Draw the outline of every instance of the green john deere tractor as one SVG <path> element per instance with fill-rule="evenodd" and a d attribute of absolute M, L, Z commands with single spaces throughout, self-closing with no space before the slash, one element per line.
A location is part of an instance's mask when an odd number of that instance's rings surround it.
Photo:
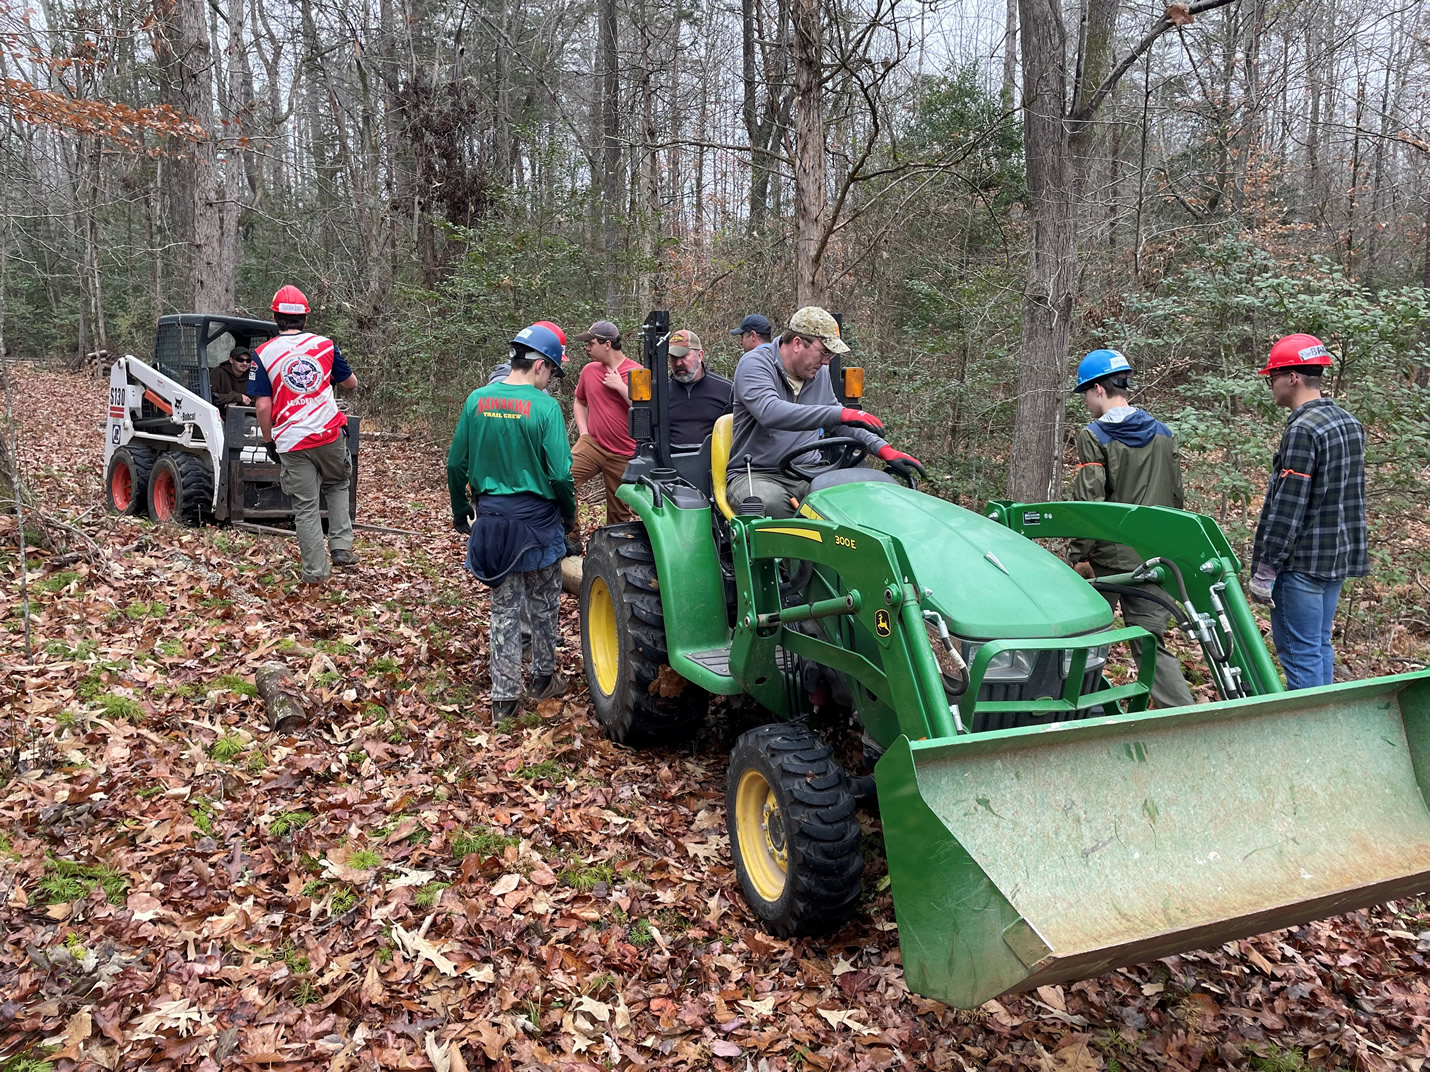
<path fill-rule="evenodd" d="M 873 774 L 909 988 L 958 1006 L 1324 917 L 1430 888 L 1430 673 L 1407 674 L 1293 693 L 1284 692 L 1237 580 L 1239 561 L 1211 519 L 1168 509 L 1080 503 L 990 504 L 985 515 L 967 511 L 858 464 L 861 444 L 836 437 L 819 441 L 820 466 L 796 457 L 786 467 L 815 476 L 796 519 L 776 520 L 732 508 L 724 493 L 731 432 L 725 417 L 698 453 L 673 453 L 665 437 L 666 314 L 648 317 L 631 427 L 640 447 L 619 493 L 640 520 L 601 529 L 590 541 L 581 590 L 583 651 L 594 709 L 614 740 L 662 743 L 703 718 L 711 695 L 749 694 L 771 713 L 771 722 L 741 736 L 729 756 L 726 823 L 739 882 L 753 912 L 776 935 L 828 932 L 854 913 L 863 871 L 856 803 L 862 776 L 845 770 L 808 722 L 816 706 L 841 703 L 855 714 L 877 759 Z M 1138 628 L 1115 628 L 1101 589 L 1148 593 L 1152 584 L 1171 592 L 1177 625 L 1198 644 L 1221 700 L 1196 707 L 1148 712 L 1156 649 L 1145 642 L 1136 677 L 1116 684 L 1103 674 L 1111 650 L 1149 635 Z M 1133 546 L 1146 560 L 1137 571 L 1089 584 L 1034 538 L 1095 537 Z"/>

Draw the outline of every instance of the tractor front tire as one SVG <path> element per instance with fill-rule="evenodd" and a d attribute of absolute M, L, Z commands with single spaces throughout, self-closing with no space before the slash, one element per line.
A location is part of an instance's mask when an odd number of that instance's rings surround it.
<path fill-rule="evenodd" d="M 107 503 L 110 510 L 120 515 L 135 515 L 143 513 L 146 507 L 148 482 L 158 452 L 140 443 L 131 443 L 114 451 L 111 456 L 105 479 Z"/>
<path fill-rule="evenodd" d="M 831 748 L 809 728 L 795 724 L 770 724 L 748 731 L 739 738 L 730 755 L 727 790 L 727 826 L 737 876 L 746 901 L 768 931 L 780 937 L 823 934 L 834 930 L 854 913 L 861 894 L 864 863 L 855 797 L 849 778 L 834 759 Z"/>
<path fill-rule="evenodd" d="M 199 525 L 212 507 L 213 481 L 205 460 L 198 455 L 180 451 L 165 451 L 156 461 L 149 478 L 147 499 L 149 518 L 156 523 L 176 522 L 189 526 Z"/>
<path fill-rule="evenodd" d="M 670 670 L 663 610 L 650 539 L 641 522 L 602 527 L 591 539 L 583 561 L 580 597 L 582 650 L 592 705 L 606 734 L 618 743 L 654 745 L 684 741 L 707 715 L 710 695 Z"/>

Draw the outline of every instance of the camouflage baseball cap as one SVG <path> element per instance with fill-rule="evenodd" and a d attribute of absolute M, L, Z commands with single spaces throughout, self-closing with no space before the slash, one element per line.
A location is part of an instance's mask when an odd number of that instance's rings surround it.
<path fill-rule="evenodd" d="M 824 309 L 816 306 L 807 306 L 796 311 L 790 319 L 788 326 L 790 330 L 800 335 L 819 339 L 831 353 L 840 354 L 849 353 L 849 348 L 840 337 L 840 328 L 832 315 Z"/>
<path fill-rule="evenodd" d="M 670 335 L 668 345 L 669 354 L 673 357 L 682 357 L 693 351 L 700 351 L 704 349 L 698 334 L 688 329 L 681 329 Z"/>

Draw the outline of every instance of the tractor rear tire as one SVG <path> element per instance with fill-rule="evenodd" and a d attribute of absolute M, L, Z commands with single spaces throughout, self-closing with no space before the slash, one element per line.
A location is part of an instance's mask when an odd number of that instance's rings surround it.
<path fill-rule="evenodd" d="M 682 678 L 669 668 L 665 625 L 652 545 L 642 523 L 636 522 L 602 527 L 591 539 L 583 561 L 580 597 L 582 650 L 592 705 L 606 734 L 615 742 L 634 745 L 661 745 L 685 741 L 708 713 L 709 693 Z"/>
<path fill-rule="evenodd" d="M 152 470 L 148 484 L 148 515 L 154 523 L 176 522 L 188 526 L 199 525 L 211 508 L 213 492 L 212 476 L 204 459 L 197 455 L 181 451 L 166 451 L 160 455 Z"/>
<path fill-rule="evenodd" d="M 132 442 L 115 450 L 111 456 L 105 480 L 108 507 L 112 512 L 123 515 L 141 515 L 146 508 L 148 481 L 157 456 L 156 450 L 142 444 Z"/>
<path fill-rule="evenodd" d="M 834 930 L 855 912 L 862 890 L 863 859 L 855 796 L 848 776 L 834 759 L 831 748 L 809 728 L 795 724 L 770 724 L 748 731 L 739 738 L 730 755 L 727 790 L 727 827 L 737 876 L 746 901 L 768 931 L 780 937 L 823 934 Z"/>

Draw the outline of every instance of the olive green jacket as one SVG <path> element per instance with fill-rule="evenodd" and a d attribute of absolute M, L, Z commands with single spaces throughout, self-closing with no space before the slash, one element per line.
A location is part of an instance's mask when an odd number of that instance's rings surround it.
<path fill-rule="evenodd" d="M 1082 429 L 1075 440 L 1079 464 L 1074 476 L 1072 498 L 1077 501 L 1101 501 L 1185 508 L 1180 454 L 1171 430 L 1141 409 L 1120 406 Z M 1089 540 L 1075 540 L 1070 551 L 1071 563 L 1086 560 L 1097 567 L 1125 573 L 1141 564 L 1142 557 L 1125 545 Z"/>

